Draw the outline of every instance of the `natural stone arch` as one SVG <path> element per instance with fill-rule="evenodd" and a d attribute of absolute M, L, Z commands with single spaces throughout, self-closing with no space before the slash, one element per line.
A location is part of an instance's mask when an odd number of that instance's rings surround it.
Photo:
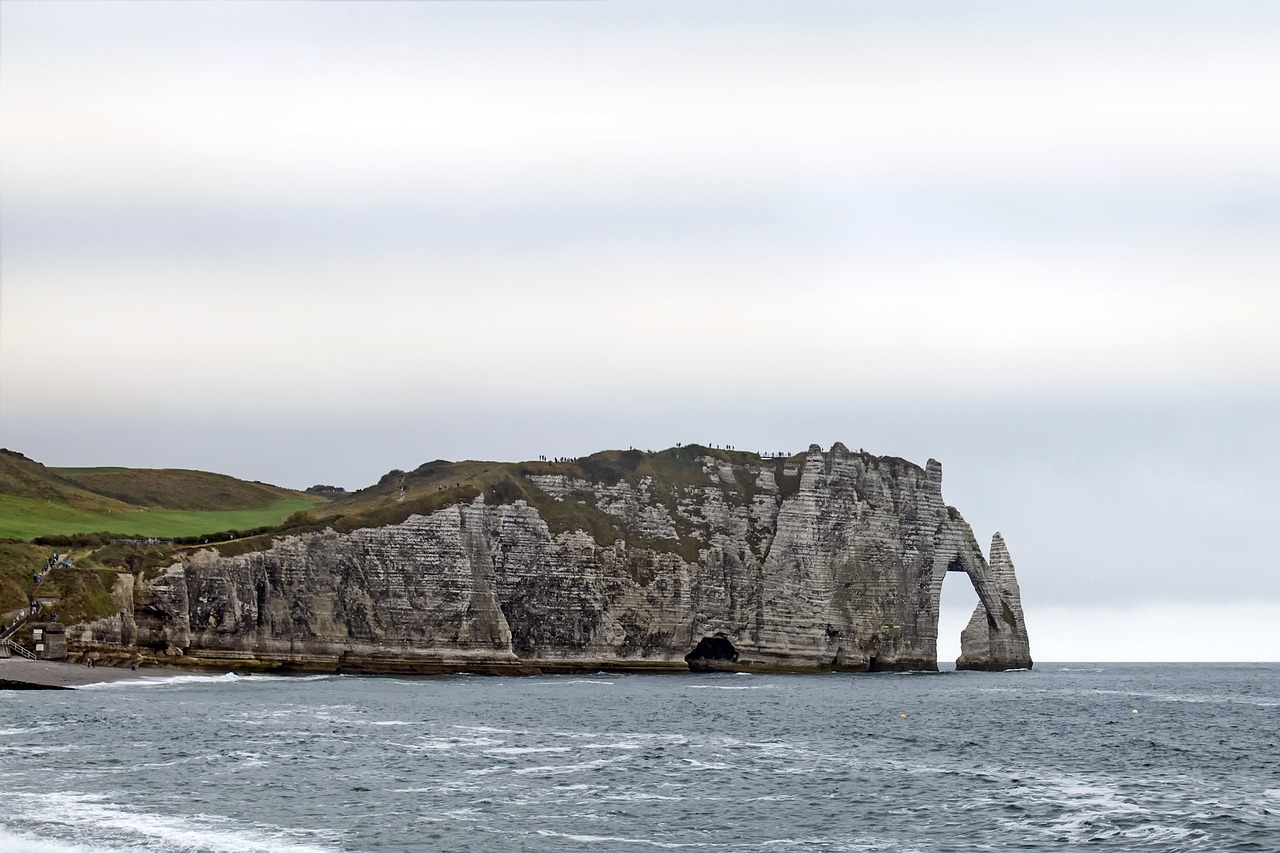
<path fill-rule="evenodd" d="M 952 570 L 944 571 L 937 611 L 936 651 L 935 658 L 939 666 L 946 660 L 949 664 L 957 657 L 961 632 L 971 619 L 973 611 L 982 606 L 973 580 L 964 569 L 958 566 Z"/>
<path fill-rule="evenodd" d="M 957 669 L 998 671 L 1032 666 L 1027 633 L 1020 600 L 1020 593 L 1009 552 L 999 532 L 993 535 L 989 561 L 967 558 L 961 552 L 948 566 L 948 571 L 963 571 L 971 580 L 979 601 L 961 635 L 961 654 L 956 663 Z"/>

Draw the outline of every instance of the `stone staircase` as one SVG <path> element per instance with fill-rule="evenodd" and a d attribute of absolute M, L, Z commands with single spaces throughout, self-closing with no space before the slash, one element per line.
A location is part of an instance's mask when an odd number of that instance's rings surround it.
<path fill-rule="evenodd" d="M 4 639 L 0 644 L 0 657 L 10 657 L 12 652 L 16 652 L 21 656 L 31 660 L 36 660 L 35 654 L 11 639 Z"/>

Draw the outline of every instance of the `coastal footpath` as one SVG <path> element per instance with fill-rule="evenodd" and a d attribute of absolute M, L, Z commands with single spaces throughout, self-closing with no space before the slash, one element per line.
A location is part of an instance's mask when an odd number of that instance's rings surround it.
<path fill-rule="evenodd" d="M 845 671 L 935 670 L 940 590 L 948 571 L 967 575 L 980 601 L 963 635 L 959 669 L 1005 670 L 1033 665 L 1014 566 L 998 533 L 986 558 L 961 514 L 942 500 L 942 467 L 852 451 L 839 444 L 783 459 L 685 446 L 652 455 L 633 450 L 556 463 L 493 463 L 469 483 L 447 482 L 470 463 L 432 463 L 347 499 L 378 507 L 359 517 L 394 519 L 382 524 L 325 523 L 305 532 L 264 537 L 236 549 L 196 548 L 151 573 L 119 574 L 113 593 L 119 613 L 66 629 L 69 648 L 101 659 L 254 670 L 384 673 L 527 673 L 608 670 Z M 434 490 L 429 499 L 405 498 L 415 482 Z"/>

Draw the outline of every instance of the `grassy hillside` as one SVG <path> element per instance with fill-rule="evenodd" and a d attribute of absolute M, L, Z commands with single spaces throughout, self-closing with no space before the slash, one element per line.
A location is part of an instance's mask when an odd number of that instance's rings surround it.
<path fill-rule="evenodd" d="M 762 459 L 757 454 L 688 445 L 650 454 L 639 450 L 605 451 L 569 461 L 547 462 L 430 461 L 411 471 L 392 470 L 376 484 L 326 504 L 314 507 L 291 521 L 289 533 L 331 527 L 341 532 L 398 523 L 415 514 L 426 514 L 456 503 L 469 503 L 482 493 L 490 506 L 524 500 L 536 508 L 554 533 L 585 529 L 600 543 L 611 543 L 624 536 L 634 545 L 679 553 L 687 559 L 696 559 L 702 531 L 674 510 L 689 489 L 710 484 L 699 458 L 711 457 L 738 464 L 766 465 L 775 468 L 775 478 L 785 495 L 798 488 L 799 476 L 786 476 L 785 468 L 800 459 Z M 576 492 L 559 501 L 535 485 L 537 475 L 562 475 L 572 480 L 611 484 L 625 480 L 635 485 L 648 478 L 653 499 L 667 506 L 676 524 L 679 539 L 650 540 L 627 528 L 622 520 L 599 509 L 591 491 Z M 217 546 L 224 555 L 268 548 L 274 533 L 266 534 Z M 739 505 L 750 505 L 756 489 L 753 477 L 726 487 L 725 499 Z"/>
<path fill-rule="evenodd" d="M 709 457 L 740 466 L 771 469 L 783 497 L 799 488 L 798 464 L 804 456 L 762 459 L 758 454 L 688 445 L 653 453 L 637 451 L 606 451 L 564 462 L 430 461 L 411 471 L 390 471 L 369 488 L 330 499 L 205 472 L 109 468 L 48 468 L 11 451 L 0 450 L 0 538 L 27 540 L 37 537 L 109 532 L 121 538 L 204 538 L 225 555 L 267 549 L 278 535 L 333 528 L 342 532 L 390 524 L 484 496 L 490 506 L 524 500 L 536 508 L 554 533 L 584 529 L 603 545 L 624 536 L 632 545 L 681 554 L 684 559 L 695 560 L 705 537 L 704 524 L 676 510 L 711 482 L 700 459 Z M 34 572 L 53 549 L 72 554 L 76 569 L 53 574 L 41 588 L 41 596 L 51 595 L 69 622 L 92 618 L 111 612 L 109 591 L 117 570 L 138 574 L 168 564 L 183 550 L 182 546 L 105 544 L 97 537 L 82 537 L 62 546 L 37 546 L 27 542 L 0 543 L 0 610 L 23 605 Z M 668 507 L 678 538 L 649 540 L 597 506 L 593 490 L 572 491 L 559 501 L 536 485 L 541 474 L 600 484 L 646 483 L 651 499 Z M 748 507 L 757 493 L 755 477 L 740 470 L 722 484 L 724 501 Z M 228 540 L 227 531 L 255 533 Z"/>
<path fill-rule="evenodd" d="M 87 491 L 132 505 L 151 509 L 216 511 L 256 509 L 277 502 L 285 490 L 259 483 L 251 483 L 221 474 L 177 469 L 75 468 L 48 468 L 53 474 Z"/>
<path fill-rule="evenodd" d="M 108 564 L 89 548 L 55 548 L 24 543 L 0 543 L 0 624 L 7 625 L 14 614 L 26 611 L 30 595 L 34 595 L 48 607 L 35 617 L 36 622 L 46 621 L 52 613 L 58 614 L 60 620 L 68 624 L 75 624 L 112 615 L 118 608 L 110 595 L 122 566 Z M 45 571 L 45 562 L 54 550 L 73 559 L 73 567 Z M 14 637 L 20 641 L 30 638 L 29 631 L 22 629 Z M 42 572 L 42 581 L 37 587 L 32 576 L 37 572 Z M 127 546 L 109 546 L 113 549 L 129 548 Z"/>
<path fill-rule="evenodd" d="M 12 540 L 0 546 L 0 611 L 22 606 L 33 586 L 32 575 L 53 550 L 71 554 L 76 568 L 52 572 L 42 583 L 39 597 L 51 599 L 65 620 L 73 623 L 111 613 L 110 590 L 117 572 L 145 572 L 173 561 L 182 546 L 106 544 L 98 537 L 79 537 L 51 547 L 13 541 L 104 532 L 120 538 L 204 538 L 226 555 L 267 548 L 276 536 L 332 527 L 340 531 L 398 523 L 413 514 L 424 514 L 483 495 L 487 504 L 498 505 L 523 500 L 537 508 L 554 533 L 582 529 L 604 544 L 623 536 L 637 546 L 680 553 L 686 559 L 695 560 L 703 537 L 699 525 L 675 512 L 676 505 L 710 482 L 699 458 L 708 456 L 740 465 L 770 466 L 784 495 L 798 487 L 798 477 L 784 472 L 796 459 L 762 459 L 755 454 L 690 445 L 657 452 L 607 451 L 565 462 L 433 461 L 410 471 L 391 471 L 370 487 L 332 499 L 204 472 L 114 468 L 49 468 L 11 451 L 0 450 L 0 537 Z M 678 538 L 649 541 L 597 506 L 593 491 L 584 489 L 557 501 L 536 485 L 538 475 L 562 475 L 572 480 L 610 484 L 647 481 L 652 498 L 671 509 Z M 749 506 L 756 489 L 753 475 L 725 485 L 725 500 Z M 258 533 L 227 541 L 228 530 Z"/>
<path fill-rule="evenodd" d="M 224 475 L 184 470 L 100 468 L 49 468 L 12 451 L 0 450 L 0 537 L 17 539 L 105 532 L 126 536 L 177 538 L 278 525 L 291 515 L 326 502 L 323 498 L 260 483 L 248 483 Z"/>
<path fill-rule="evenodd" d="M 28 593 L 33 586 L 32 574 L 40 569 L 49 555 L 49 549 L 39 546 L 21 543 L 0 543 L 0 614 L 27 606 Z"/>
<path fill-rule="evenodd" d="M 294 513 L 316 507 L 318 500 L 294 496 L 281 497 L 261 507 L 224 511 L 134 508 L 119 511 L 93 512 L 36 500 L 0 495 L 0 538 L 25 539 L 102 532 L 128 537 L 182 538 L 233 530 L 247 530 L 278 525 Z"/>
<path fill-rule="evenodd" d="M 56 472 L 16 452 L 0 449 L 0 496 L 37 503 L 54 504 L 93 513 L 107 513 L 123 511 L 131 508 L 126 504 L 113 498 L 91 492 L 60 476 Z"/>

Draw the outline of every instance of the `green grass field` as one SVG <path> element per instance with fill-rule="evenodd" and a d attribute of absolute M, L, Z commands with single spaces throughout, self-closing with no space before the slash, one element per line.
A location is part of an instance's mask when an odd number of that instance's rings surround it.
<path fill-rule="evenodd" d="M 100 532 L 110 532 L 123 535 L 166 538 L 193 536 L 229 530 L 243 530 L 279 524 L 292 514 L 325 503 L 321 498 L 285 497 L 258 508 L 227 510 L 140 509 L 135 511 L 109 512 L 87 511 L 41 499 L 0 494 L 0 537 L 26 539 L 42 536 Z"/>

